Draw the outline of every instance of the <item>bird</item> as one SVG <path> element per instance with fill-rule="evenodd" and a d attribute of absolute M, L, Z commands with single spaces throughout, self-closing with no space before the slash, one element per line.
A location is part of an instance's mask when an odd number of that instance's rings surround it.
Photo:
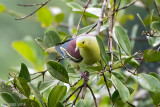
<path fill-rule="evenodd" d="M 83 34 L 81 35 L 80 35 L 76 37 L 70 39 L 63 43 L 60 43 L 60 44 L 53 47 L 47 48 L 45 51 L 45 52 L 50 53 L 55 52 L 59 54 L 62 58 L 68 58 L 70 61 L 70 65 L 71 63 L 72 67 L 76 69 L 80 69 L 80 65 L 83 64 L 90 65 L 94 64 L 99 61 L 100 61 L 101 58 L 100 53 L 100 49 L 95 35 L 93 34 Z M 80 72 L 78 72 L 82 75 L 80 76 L 84 75 Z"/>

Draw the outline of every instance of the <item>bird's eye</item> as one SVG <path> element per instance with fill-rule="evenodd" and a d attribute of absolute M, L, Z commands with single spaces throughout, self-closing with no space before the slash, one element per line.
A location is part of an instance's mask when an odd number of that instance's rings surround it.
<path fill-rule="evenodd" d="M 84 44 L 86 42 L 83 41 L 82 43 Z"/>

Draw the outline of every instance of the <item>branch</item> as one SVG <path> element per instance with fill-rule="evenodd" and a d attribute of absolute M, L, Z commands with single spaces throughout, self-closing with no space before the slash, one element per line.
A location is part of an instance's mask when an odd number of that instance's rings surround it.
<path fill-rule="evenodd" d="M 33 15 L 35 13 L 43 7 L 50 1 L 52 0 L 49 0 L 41 4 L 41 6 L 39 8 L 34 11 L 30 14 L 26 16 L 24 16 L 20 18 L 15 18 L 15 20 L 21 20 Z M 27 5 L 21 5 L 21 6 L 27 6 Z M 40 5 L 39 3 L 38 5 Z M 20 5 L 20 4 L 19 4 Z M 29 6 L 29 5 L 28 6 Z"/>
<path fill-rule="evenodd" d="M 100 28 L 103 22 L 103 19 L 106 8 L 107 4 L 107 2 L 108 1 L 104 0 L 101 11 L 101 14 L 98 21 L 96 29 L 96 35 L 98 35 L 100 31 Z"/>
<path fill-rule="evenodd" d="M 102 73 L 106 87 L 108 91 L 109 95 L 111 101 L 112 107 L 114 107 L 114 102 L 113 104 L 112 98 L 108 85 L 106 78 L 103 71 L 102 72 Z"/>
<path fill-rule="evenodd" d="M 89 89 L 91 93 L 94 100 L 95 106 L 98 107 L 97 103 L 96 98 L 93 91 L 91 87 L 87 84 L 87 86 Z"/>
<path fill-rule="evenodd" d="M 79 32 L 80 24 L 85 12 L 88 7 L 88 6 L 91 1 L 92 0 L 88 0 L 88 1 L 84 7 L 83 13 L 82 14 L 79 20 L 77 27 L 75 36 L 77 36 L 78 32 Z"/>

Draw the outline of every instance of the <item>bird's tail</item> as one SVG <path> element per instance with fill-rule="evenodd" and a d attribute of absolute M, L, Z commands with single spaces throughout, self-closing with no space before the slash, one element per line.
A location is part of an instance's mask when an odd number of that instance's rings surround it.
<path fill-rule="evenodd" d="M 52 47 L 48 48 L 44 51 L 48 53 L 57 52 L 55 48 L 56 47 Z"/>

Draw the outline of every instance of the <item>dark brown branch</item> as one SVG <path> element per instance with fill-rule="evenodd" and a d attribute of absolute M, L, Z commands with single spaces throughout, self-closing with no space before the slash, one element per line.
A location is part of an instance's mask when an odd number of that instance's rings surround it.
<path fill-rule="evenodd" d="M 93 27 L 86 32 L 86 34 L 87 34 L 93 30 L 97 25 L 97 22 Z"/>
<path fill-rule="evenodd" d="M 87 84 L 87 86 L 89 89 L 91 93 L 94 100 L 95 106 L 96 107 L 98 107 L 97 103 L 96 98 L 93 91 L 91 87 Z"/>
<path fill-rule="evenodd" d="M 43 4 L 26 4 L 28 5 L 24 4 L 17 4 L 18 6 L 29 7 L 34 6 L 41 5 Z"/>
<path fill-rule="evenodd" d="M 130 105 L 132 107 L 136 107 L 136 106 L 127 101 L 125 102 Z"/>
<path fill-rule="evenodd" d="M 75 106 L 76 100 L 77 100 L 80 93 L 82 89 L 82 86 L 79 90 L 79 91 L 74 101 L 73 102 L 71 107 L 73 107 L 74 104 Z"/>
<path fill-rule="evenodd" d="M 107 2 L 108 1 L 104 0 L 101 10 L 101 14 L 98 21 L 96 29 L 96 35 L 98 35 L 100 31 L 100 28 L 103 22 L 103 19 L 106 8 L 107 4 Z"/>
<path fill-rule="evenodd" d="M 76 90 L 78 90 L 84 86 L 82 85 L 80 86 L 69 95 L 63 102 L 63 103 L 67 102 L 74 93 L 78 91 Z"/>
<path fill-rule="evenodd" d="M 45 71 L 37 72 L 29 75 L 33 75 L 42 73 L 42 74 L 47 72 L 47 70 L 43 70 Z"/>
<path fill-rule="evenodd" d="M 41 76 L 42 74 L 39 75 L 31 79 L 33 80 Z"/>
<path fill-rule="evenodd" d="M 140 0 L 136 0 L 132 2 L 123 7 L 119 8 L 120 4 L 119 4 L 117 9 L 112 13 L 114 13 L 121 10 L 125 9 L 136 3 L 136 2 Z M 119 1 L 119 3 L 120 3 L 120 2 Z"/>
<path fill-rule="evenodd" d="M 102 73 L 106 87 L 108 91 L 110 100 L 111 100 L 112 107 L 114 107 L 114 102 L 113 104 L 112 98 L 108 85 L 104 72 L 102 70 Z"/>
<path fill-rule="evenodd" d="M 79 80 L 69 87 L 73 87 L 75 86 L 80 82 L 78 81 L 82 80 L 82 76 Z"/>
<path fill-rule="evenodd" d="M 85 12 L 88 7 L 88 6 L 91 1 L 92 0 L 88 0 L 88 1 L 84 7 L 83 13 L 82 14 L 79 20 L 77 27 L 75 36 L 77 36 L 78 32 L 79 32 L 80 24 Z"/>
<path fill-rule="evenodd" d="M 21 20 L 33 15 L 35 13 L 43 7 L 50 1 L 52 0 L 49 0 L 41 4 L 41 6 L 30 14 L 26 16 L 19 18 L 15 18 L 15 20 Z"/>
<path fill-rule="evenodd" d="M 156 9 L 158 13 L 159 18 L 160 16 L 160 12 L 155 0 L 154 0 L 154 4 Z"/>

